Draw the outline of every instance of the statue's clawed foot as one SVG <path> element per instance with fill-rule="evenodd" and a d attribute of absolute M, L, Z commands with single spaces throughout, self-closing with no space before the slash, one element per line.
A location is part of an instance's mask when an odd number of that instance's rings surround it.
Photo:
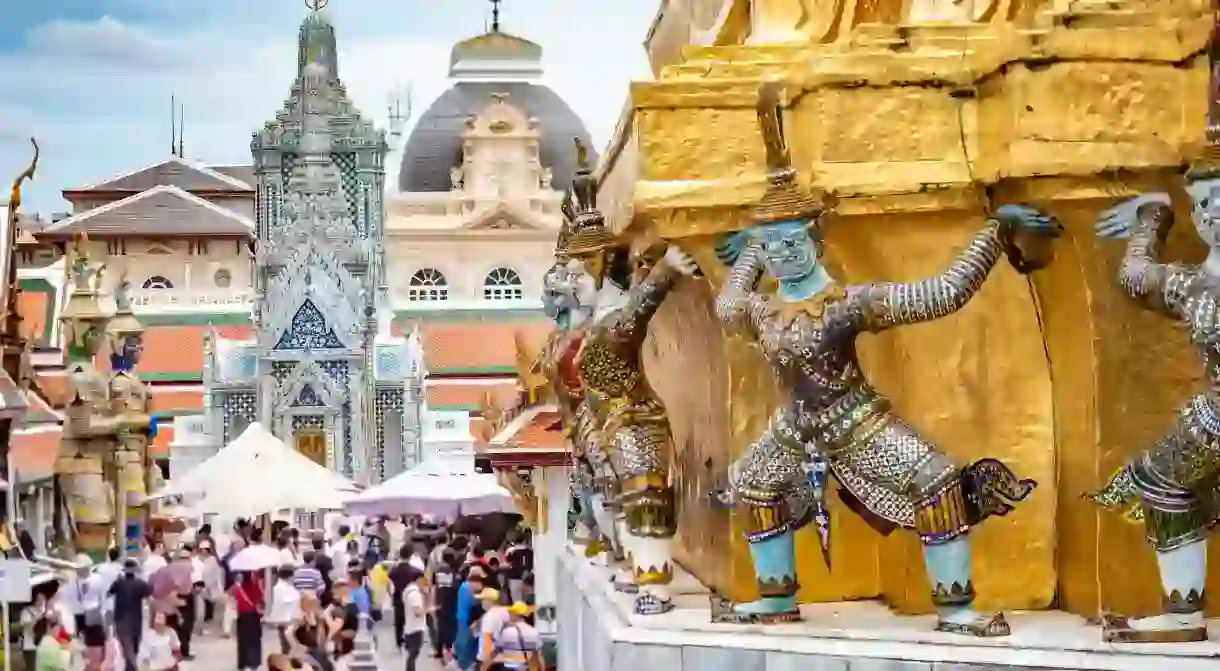
<path fill-rule="evenodd" d="M 1002 637 L 1011 635 L 1011 629 L 1002 613 L 987 615 L 968 610 L 951 612 L 941 612 L 936 629 L 939 631 L 982 638 Z"/>
<path fill-rule="evenodd" d="M 746 603 L 734 604 L 725 598 L 714 595 L 711 598 L 711 613 L 713 622 L 744 624 L 768 624 L 801 621 L 802 617 L 796 603 L 795 597 L 769 597 Z"/>
<path fill-rule="evenodd" d="M 1208 637 L 1203 613 L 1201 611 L 1187 614 L 1167 614 L 1138 618 L 1107 614 L 1102 615 L 1103 639 L 1107 642 L 1138 643 L 1177 643 L 1206 641 Z"/>

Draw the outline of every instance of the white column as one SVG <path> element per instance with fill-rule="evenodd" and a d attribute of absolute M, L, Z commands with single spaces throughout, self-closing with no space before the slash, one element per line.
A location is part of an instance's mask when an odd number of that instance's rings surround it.
<path fill-rule="evenodd" d="M 535 593 L 537 606 L 556 608 L 558 603 L 558 576 L 560 557 L 565 550 L 567 517 L 570 500 L 567 466 L 552 466 L 536 470 L 535 487 L 545 488 L 546 511 L 539 511 L 546 516 L 545 531 L 536 535 L 534 540 L 535 558 Z M 541 631 L 549 633 L 554 631 L 557 622 L 545 622 L 538 620 L 538 627 Z"/>

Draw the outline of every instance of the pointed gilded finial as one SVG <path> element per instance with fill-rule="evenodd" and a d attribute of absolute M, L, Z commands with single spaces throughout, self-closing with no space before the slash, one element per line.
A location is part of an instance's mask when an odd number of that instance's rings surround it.
<path fill-rule="evenodd" d="M 1187 180 L 1195 180 L 1220 178 L 1220 13 L 1217 13 L 1207 48 L 1209 64 L 1209 80 L 1207 114 L 1205 126 L 1205 143 L 1202 154 L 1191 163 L 1186 175 Z"/>
<path fill-rule="evenodd" d="M 759 89 L 757 105 L 757 112 L 759 127 L 765 143 L 768 172 L 777 173 L 791 170 L 791 161 L 784 134 L 780 101 L 780 86 L 778 82 L 769 81 L 762 84 Z"/>
<path fill-rule="evenodd" d="M 814 223 L 827 208 L 824 191 L 816 185 L 807 190 L 798 185 L 789 150 L 784 135 L 782 115 L 780 82 L 768 81 L 761 85 L 758 92 L 757 111 L 759 130 L 764 142 L 769 183 L 767 189 L 755 210 L 754 219 L 756 223 L 769 223 L 782 221 L 807 220 Z"/>

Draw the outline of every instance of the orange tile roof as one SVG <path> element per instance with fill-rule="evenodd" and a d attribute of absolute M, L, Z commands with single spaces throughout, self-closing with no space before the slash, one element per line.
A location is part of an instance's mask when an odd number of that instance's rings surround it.
<path fill-rule="evenodd" d="M 203 363 L 203 334 L 213 327 L 209 325 L 158 325 L 148 327 L 143 340 L 143 352 L 137 369 L 138 373 L 152 376 L 167 375 L 194 376 L 188 379 L 200 379 Z M 222 338 L 240 339 L 249 337 L 250 329 L 249 325 L 223 325 L 214 327 Z M 99 352 L 97 366 L 102 370 L 109 370 L 108 351 Z"/>
<path fill-rule="evenodd" d="M 154 438 L 150 446 L 149 453 L 153 458 L 162 459 L 170 457 L 170 443 L 172 442 L 174 433 L 173 428 L 173 424 L 171 420 L 158 421 L 157 434 Z"/>
<path fill-rule="evenodd" d="M 504 407 L 515 405 L 519 391 L 519 385 L 515 377 L 510 377 L 494 384 L 487 384 L 472 381 L 464 384 L 458 381 L 442 384 L 434 384 L 426 386 L 426 400 L 431 407 L 445 406 L 479 406 L 483 403 L 485 396 L 489 394 L 494 402 Z"/>
<path fill-rule="evenodd" d="M 151 389 L 151 409 L 153 413 L 165 413 L 173 411 L 202 411 L 203 405 L 203 389 L 202 385 L 196 390 L 183 390 L 179 389 L 169 390 L 161 390 L 154 385 Z"/>
<path fill-rule="evenodd" d="M 520 320 L 491 322 L 465 321 L 424 321 L 422 327 L 425 361 L 430 373 L 516 371 L 515 333 L 520 332 L 532 350 L 540 349 L 554 325 L 548 319 L 522 318 Z"/>
<path fill-rule="evenodd" d="M 55 407 L 63 407 L 66 403 L 68 391 L 68 377 L 62 370 L 35 371 L 35 386 L 41 391 L 43 396 Z"/>
<path fill-rule="evenodd" d="M 22 336 L 32 341 L 37 345 L 45 345 L 42 341 L 43 332 L 47 325 L 47 321 L 54 317 L 50 313 L 53 306 L 51 293 L 44 291 L 31 291 L 21 290 L 18 295 L 17 308 L 18 314 L 21 318 L 20 331 Z"/>
<path fill-rule="evenodd" d="M 20 483 L 44 479 L 53 475 L 61 437 L 61 430 L 57 427 L 38 428 L 14 431 L 10 439 L 9 458 L 13 460 L 13 466 L 17 473 L 17 478 Z"/>
<path fill-rule="evenodd" d="M 507 438 L 505 445 L 509 447 L 548 449 L 562 449 L 567 446 L 567 441 L 563 434 L 559 412 L 541 412 L 512 436 Z"/>
<path fill-rule="evenodd" d="M 56 423 L 60 421 L 59 417 L 55 414 L 54 409 L 50 402 L 42 397 L 33 387 L 25 395 L 28 405 L 26 421 L 30 424 Z"/>

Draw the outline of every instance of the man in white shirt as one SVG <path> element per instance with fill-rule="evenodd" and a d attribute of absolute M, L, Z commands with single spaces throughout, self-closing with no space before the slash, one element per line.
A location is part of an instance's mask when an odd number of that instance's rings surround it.
<path fill-rule="evenodd" d="M 300 615 L 300 609 L 301 595 L 292 582 L 294 571 L 291 566 L 283 566 L 278 569 L 276 582 L 272 591 L 271 607 L 265 619 L 267 623 L 276 627 L 280 639 L 281 649 L 284 654 L 290 653 L 290 645 L 287 635 L 287 630 Z"/>
<path fill-rule="evenodd" d="M 79 554 L 74 561 L 78 569 L 60 591 L 59 602 L 61 607 L 70 617 L 72 621 L 72 633 L 80 631 L 84 624 L 84 601 L 85 583 L 90 576 L 93 563 L 89 555 Z"/>
<path fill-rule="evenodd" d="M 102 594 L 108 595 L 106 598 L 105 609 L 107 625 L 111 623 L 113 614 L 114 604 L 113 598 L 109 596 L 110 586 L 121 576 L 123 571 L 122 564 L 119 560 L 120 550 L 116 547 L 109 550 L 108 555 L 108 561 L 100 565 L 95 569 L 94 573 L 101 576 L 104 584 Z"/>
<path fill-rule="evenodd" d="M 408 582 L 402 592 L 404 618 L 402 644 L 406 654 L 406 671 L 416 671 L 416 663 L 423 645 L 424 636 L 427 628 L 427 617 L 425 599 L 420 584 L 424 572 L 411 566 L 409 569 Z"/>
<path fill-rule="evenodd" d="M 495 640 L 501 630 L 510 620 L 509 609 L 500 603 L 500 594 L 498 590 L 490 588 L 484 588 L 476 597 L 483 606 L 484 613 L 480 621 L 480 628 L 477 659 L 482 669 L 487 669 L 495 660 Z"/>
<path fill-rule="evenodd" d="M 164 544 L 159 541 L 153 541 L 150 553 L 143 563 L 141 576 L 145 581 L 149 581 L 154 573 L 167 566 L 168 563 L 165 557 L 166 550 Z"/>
<path fill-rule="evenodd" d="M 332 562 L 334 575 L 332 577 L 336 580 L 346 579 L 348 564 L 351 558 L 347 548 L 348 540 L 351 533 L 350 528 L 346 525 L 341 525 L 338 531 L 338 537 L 331 545 L 328 549 L 328 555 Z"/>

